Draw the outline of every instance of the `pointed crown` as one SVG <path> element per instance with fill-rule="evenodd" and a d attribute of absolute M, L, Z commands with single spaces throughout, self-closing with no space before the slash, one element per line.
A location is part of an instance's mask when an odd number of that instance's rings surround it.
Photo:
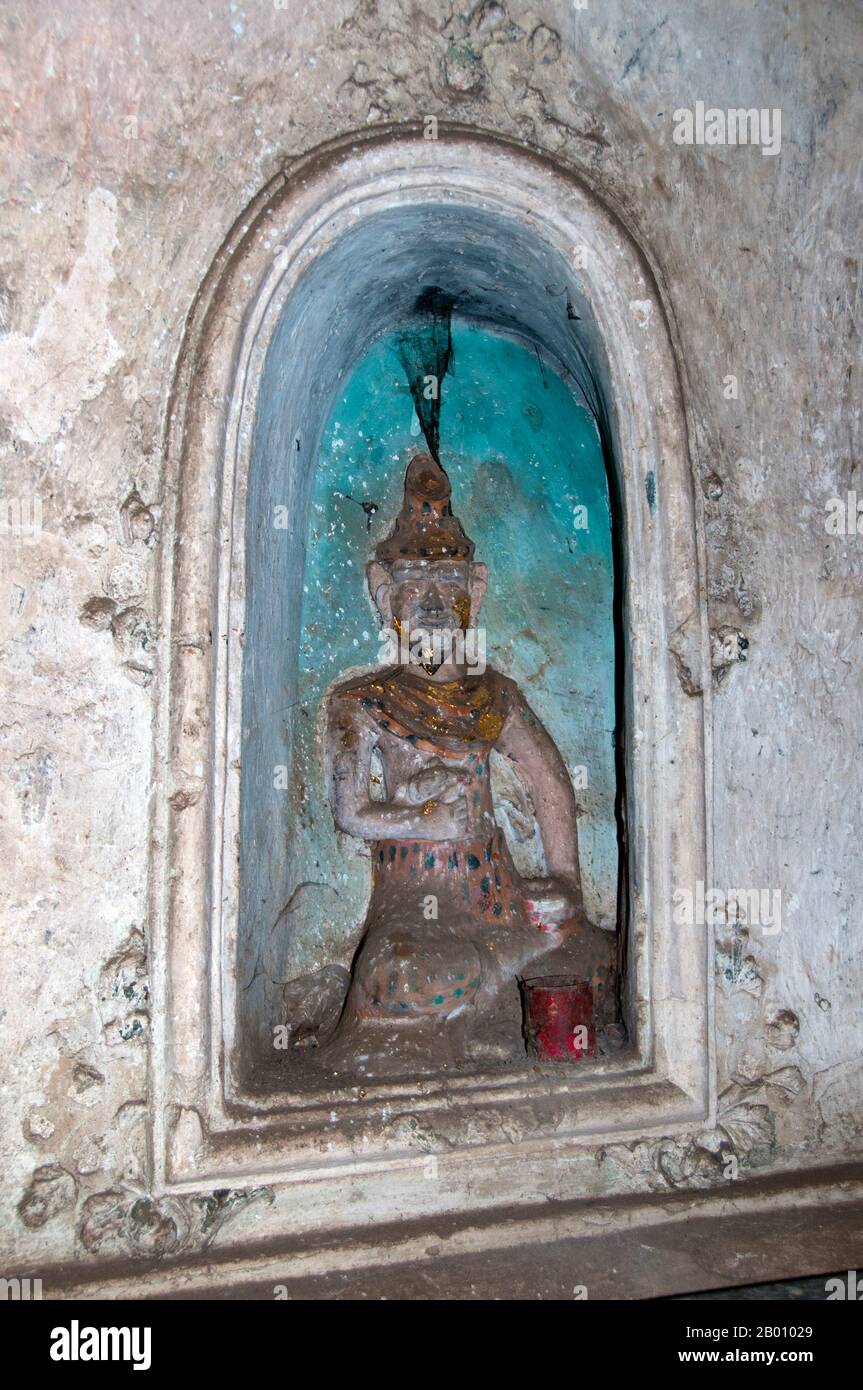
<path fill-rule="evenodd" d="M 451 505 L 451 484 L 445 471 L 430 454 L 419 454 L 412 459 L 406 471 L 403 503 L 390 536 L 376 546 L 376 558 L 387 565 L 399 559 L 473 559 L 475 547 L 464 531 L 458 518 L 453 515 Z"/>

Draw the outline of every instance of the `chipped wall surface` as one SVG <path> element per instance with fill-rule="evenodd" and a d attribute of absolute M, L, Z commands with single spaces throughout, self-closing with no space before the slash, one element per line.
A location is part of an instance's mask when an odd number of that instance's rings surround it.
<path fill-rule="evenodd" d="M 581 175 L 620 217 L 642 248 L 664 296 L 681 375 L 694 473 L 702 498 L 713 677 L 710 746 L 713 884 L 681 885 L 680 918 L 718 907 L 715 1033 L 719 1097 L 715 1124 L 684 1138 L 651 1137 L 569 1155 L 557 1176 L 524 1167 L 524 1197 L 571 1188 L 585 1195 L 721 1183 L 729 1154 L 746 1168 L 782 1170 L 862 1153 L 859 1013 L 861 944 L 861 535 L 827 530 L 827 503 L 860 486 L 857 362 L 861 22 L 852 5 L 805 2 L 787 13 L 772 4 L 541 3 L 314 3 L 34 3 L 6 6 L 0 67 L 5 108 L 0 300 L 2 705 L 3 965 L 0 1004 L 2 1204 L 0 1243 L 9 1273 L 77 1258 L 154 1256 L 259 1234 L 267 1222 L 310 1231 L 329 1219 L 315 1195 L 297 1210 L 279 1188 L 154 1197 L 146 1143 L 147 1037 L 152 971 L 147 906 L 154 729 L 154 676 L 167 660 L 157 616 L 167 479 L 162 446 L 185 323 L 201 283 L 230 229 L 259 190 L 320 143 L 377 125 L 440 117 L 530 143 Z M 781 147 L 675 144 L 675 110 L 706 106 L 781 109 Z M 356 1191 L 350 1219 L 422 1214 L 433 1184 L 393 1182 Z M 692 648 L 699 634 L 683 625 L 667 658 L 692 700 L 701 700 Z M 757 893 L 762 926 L 728 925 L 729 901 L 730 889 Z M 494 1180 L 476 1179 L 473 1204 L 494 1202 Z M 662 461 L 652 482 L 652 508 L 664 508 Z"/>

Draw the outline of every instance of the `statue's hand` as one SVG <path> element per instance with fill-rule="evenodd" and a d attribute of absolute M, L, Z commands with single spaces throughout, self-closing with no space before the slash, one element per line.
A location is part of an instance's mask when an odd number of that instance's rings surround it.
<path fill-rule="evenodd" d="M 450 768 L 439 762 L 433 762 L 411 777 L 408 783 L 408 796 L 413 803 L 424 803 L 430 800 L 447 804 L 455 803 L 463 799 L 463 790 L 469 779 L 469 775 L 461 769 Z"/>
<path fill-rule="evenodd" d="M 523 886 L 524 901 L 531 921 L 537 926 L 549 931 L 558 931 L 565 923 L 574 922 L 584 916 L 580 891 L 575 886 L 556 879 L 545 878 L 526 881 Z"/>
<path fill-rule="evenodd" d="M 425 803 L 421 813 L 423 839 L 438 841 L 462 841 L 467 831 L 468 811 L 466 799 L 462 792 L 457 801 L 448 803 L 432 800 Z"/>

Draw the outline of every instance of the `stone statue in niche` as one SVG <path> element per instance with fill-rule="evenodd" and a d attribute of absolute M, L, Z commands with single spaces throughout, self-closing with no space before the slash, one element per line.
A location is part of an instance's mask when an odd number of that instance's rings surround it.
<path fill-rule="evenodd" d="M 450 479 L 431 455 L 418 455 L 407 468 L 403 505 L 391 535 L 380 543 L 366 571 L 370 590 L 384 626 L 403 637 L 424 634 L 416 658 L 341 684 L 330 696 L 326 738 L 327 777 L 337 829 L 369 844 L 374 887 L 338 1028 L 315 1052 L 316 1063 L 378 1077 L 525 1056 L 519 976 L 567 972 L 592 981 L 598 1025 L 614 1019 L 614 937 L 588 922 L 582 904 L 575 798 L 565 764 L 553 740 L 513 681 L 480 662 L 468 664 L 470 645 L 451 638 L 476 628 L 488 574 L 452 509 Z M 490 773 L 492 752 L 508 761 L 533 808 L 547 868 L 545 877 L 520 879 L 495 813 Z"/>

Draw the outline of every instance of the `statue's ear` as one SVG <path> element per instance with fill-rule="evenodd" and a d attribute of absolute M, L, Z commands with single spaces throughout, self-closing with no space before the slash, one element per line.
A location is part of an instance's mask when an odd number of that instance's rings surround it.
<path fill-rule="evenodd" d="M 476 626 L 479 611 L 487 589 L 488 579 L 488 570 L 486 565 L 482 563 L 471 563 L 469 589 L 471 603 L 470 626 Z"/>
<path fill-rule="evenodd" d="M 389 568 L 377 560 L 371 560 L 366 567 L 366 573 L 369 590 L 373 601 L 381 617 L 384 627 L 392 627 L 391 591 L 392 587 L 392 578 Z"/>

